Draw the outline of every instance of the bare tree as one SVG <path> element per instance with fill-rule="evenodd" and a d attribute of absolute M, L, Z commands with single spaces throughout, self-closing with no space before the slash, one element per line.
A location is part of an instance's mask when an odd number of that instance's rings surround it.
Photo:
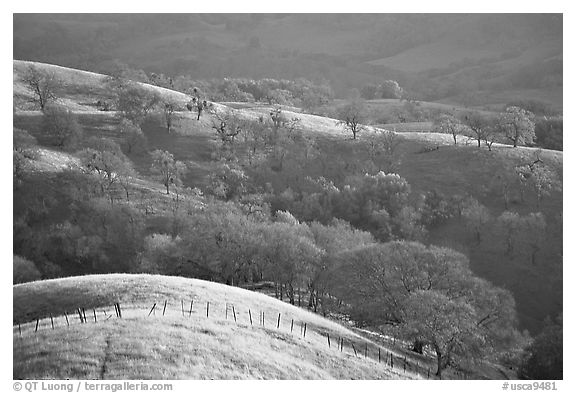
<path fill-rule="evenodd" d="M 476 111 L 466 112 L 462 117 L 462 121 L 465 126 L 471 131 L 473 137 L 477 142 L 477 146 L 480 147 L 481 143 L 484 138 L 487 125 L 488 125 L 485 117 L 480 112 Z"/>
<path fill-rule="evenodd" d="M 244 130 L 244 123 L 236 113 L 230 110 L 213 112 L 212 127 L 216 132 L 218 137 L 223 145 L 233 145 L 236 137 Z"/>
<path fill-rule="evenodd" d="M 531 162 L 516 167 L 516 172 L 523 187 L 529 188 L 533 188 L 536 194 L 536 207 L 539 208 L 544 196 L 549 195 L 553 190 L 561 188 L 561 183 L 556 173 L 540 159 L 540 151 L 536 151 Z M 523 191 L 521 187 L 521 192 Z"/>
<path fill-rule="evenodd" d="M 54 73 L 41 70 L 31 64 L 22 78 L 22 80 L 26 86 L 33 94 L 32 102 L 37 103 L 43 112 L 47 104 L 57 100 L 56 93 L 62 82 L 58 79 Z"/>
<path fill-rule="evenodd" d="M 366 128 L 360 123 L 365 120 L 364 107 L 361 101 L 353 101 L 339 108 L 338 113 L 338 117 L 339 121 L 337 123 L 338 125 L 342 125 L 353 134 L 353 139 L 355 140 L 358 134 Z"/>
<path fill-rule="evenodd" d="M 461 122 L 455 117 L 449 114 L 442 114 L 434 121 L 433 128 L 436 131 L 442 133 L 451 134 L 453 138 L 455 146 L 457 143 L 457 135 L 460 133 L 462 126 Z"/>
<path fill-rule="evenodd" d="M 493 143 L 497 142 L 501 139 L 502 135 L 502 128 L 497 118 L 492 117 L 490 118 L 486 118 L 485 122 L 485 126 L 483 128 L 482 136 L 481 136 L 484 143 L 488 148 L 490 152 L 493 144 Z"/>
<path fill-rule="evenodd" d="M 507 254 L 512 255 L 514 251 L 514 241 L 520 226 L 521 220 L 519 214 L 515 212 L 508 211 L 504 211 L 498 218 L 498 222 L 502 225 L 505 231 L 506 237 L 505 235 L 506 249 Z"/>
<path fill-rule="evenodd" d="M 397 134 L 391 131 L 382 131 L 373 136 L 370 136 L 367 141 L 368 153 L 370 160 L 369 164 L 378 172 L 380 171 L 389 172 L 394 171 L 398 163 L 397 154 L 397 149 L 400 143 L 400 139 Z"/>
<path fill-rule="evenodd" d="M 478 244 L 481 242 L 481 234 L 484 227 L 491 219 L 489 209 L 472 197 L 469 203 L 462 211 L 462 216 L 466 219 L 469 226 L 475 234 L 476 240 Z"/>
<path fill-rule="evenodd" d="M 113 203 L 115 188 L 115 184 L 120 183 L 126 193 L 127 200 L 129 199 L 128 188 L 129 180 L 135 173 L 131 162 L 122 152 L 120 146 L 114 141 L 104 138 L 91 137 L 87 142 L 87 148 L 78 153 L 83 167 L 98 176 L 102 193 L 108 193 L 111 203 Z"/>
<path fill-rule="evenodd" d="M 177 104 L 174 102 L 170 100 L 165 100 L 163 103 L 162 108 L 164 120 L 166 127 L 168 133 L 170 133 L 175 119 L 175 113 L 177 109 Z"/>
<path fill-rule="evenodd" d="M 540 212 L 533 213 L 521 218 L 520 225 L 524 233 L 524 237 L 526 240 L 530 255 L 532 265 L 536 265 L 536 258 L 537 254 L 545 244 L 546 240 L 546 222 L 544 214 Z"/>

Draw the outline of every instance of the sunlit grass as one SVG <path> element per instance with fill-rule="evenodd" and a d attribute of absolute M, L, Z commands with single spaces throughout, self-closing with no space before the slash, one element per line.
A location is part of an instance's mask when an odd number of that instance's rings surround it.
<path fill-rule="evenodd" d="M 410 372 L 404 372 L 398 363 L 394 369 L 385 364 L 384 357 L 390 350 L 381 346 L 382 363 L 378 363 L 376 345 L 339 324 L 262 294 L 201 280 L 162 276 L 117 274 L 110 275 L 74 277 L 23 284 L 14 286 L 14 321 L 28 321 L 14 328 L 14 379 L 32 378 L 175 379 L 368 379 L 420 378 Z M 74 309 L 85 308 L 87 321 L 82 325 Z M 117 318 L 113 305 L 116 301 L 121 304 L 122 318 Z M 367 360 L 360 351 L 367 343 L 371 354 Z M 338 349 L 337 340 L 342 337 L 345 341 L 343 352 Z M 350 343 L 355 345 L 359 354 L 355 356 Z M 260 312 L 264 312 L 264 327 L 260 321 Z M 305 323 L 307 331 L 304 338 L 301 326 Z M 332 337 L 328 348 L 326 333 Z M 148 316 L 154 302 L 157 308 Z M 190 300 L 195 303 L 190 314 Z M 50 313 L 55 326 L 52 330 Z M 36 318 L 40 318 L 36 331 Z M 66 323 L 65 310 L 70 326 Z M 163 316 L 165 300 L 167 305 Z"/>

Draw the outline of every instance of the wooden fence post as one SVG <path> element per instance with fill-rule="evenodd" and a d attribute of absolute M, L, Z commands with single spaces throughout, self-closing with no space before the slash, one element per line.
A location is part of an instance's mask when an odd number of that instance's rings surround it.
<path fill-rule="evenodd" d="M 163 308 L 163 311 L 162 316 L 166 315 L 165 314 L 165 312 L 167 305 L 167 300 L 165 300 Z"/>
<path fill-rule="evenodd" d="M 18 328 L 20 337 L 22 335 L 21 330 L 21 325 L 22 324 L 18 323 Z"/>
<path fill-rule="evenodd" d="M 367 353 L 368 347 L 367 343 L 365 343 L 365 358 L 367 358 Z"/>
<path fill-rule="evenodd" d="M 82 308 L 82 313 L 85 324 L 86 322 L 87 324 L 87 320 L 85 312 L 85 308 Z"/>
<path fill-rule="evenodd" d="M 184 302 L 182 298 L 181 300 L 181 309 L 182 315 L 184 318 Z"/>
<path fill-rule="evenodd" d="M 95 309 L 93 309 L 94 319 L 95 323 L 97 323 L 97 318 Z"/>
<path fill-rule="evenodd" d="M 192 298 L 190 305 L 189 313 L 189 317 L 191 316 L 193 305 L 193 300 Z"/>
<path fill-rule="evenodd" d="M 52 330 L 54 330 L 54 326 L 53 317 L 51 313 L 50 312 L 50 317 Z"/>
<path fill-rule="evenodd" d="M 327 337 L 329 349 L 331 346 L 329 333 L 327 333 Z"/>
<path fill-rule="evenodd" d="M 235 311 L 235 307 L 233 304 L 232 307 L 233 315 L 235 323 L 237 322 L 237 320 Z"/>
<path fill-rule="evenodd" d="M 249 308 L 249 313 L 250 325 L 252 326 L 253 325 L 252 320 L 251 311 Z"/>
<path fill-rule="evenodd" d="M 226 303 L 225 308 L 225 318 L 227 321 L 228 309 L 228 303 Z"/>
<path fill-rule="evenodd" d="M 35 328 L 35 332 L 37 332 L 39 324 L 39 320 L 37 317 L 37 320 Z"/>
<path fill-rule="evenodd" d="M 207 304 L 206 313 L 207 318 L 209 318 L 209 304 L 210 304 L 208 300 Z"/>
<path fill-rule="evenodd" d="M 394 362 L 393 355 L 391 352 L 390 357 L 390 363 L 392 368 L 394 368 Z"/>
<path fill-rule="evenodd" d="M 149 317 L 155 309 L 156 305 L 156 303 L 154 303 L 148 315 Z"/>
<path fill-rule="evenodd" d="M 122 318 L 121 306 L 120 303 L 117 303 L 118 313 L 119 317 Z"/>
<path fill-rule="evenodd" d="M 351 343 L 351 345 L 354 351 L 355 356 L 357 357 L 357 352 L 353 343 Z"/>
<path fill-rule="evenodd" d="M 67 325 L 69 328 L 69 322 L 68 317 L 66 311 L 64 311 L 64 313 Z"/>
<path fill-rule="evenodd" d="M 294 319 L 292 319 L 291 324 L 291 328 L 290 332 L 292 333 L 293 331 Z"/>
<path fill-rule="evenodd" d="M 303 333 L 305 339 L 306 336 L 307 324 L 307 323 L 304 323 L 304 335 Z"/>
<path fill-rule="evenodd" d="M 381 350 L 379 346 L 378 351 L 378 362 L 381 363 Z"/>
<path fill-rule="evenodd" d="M 278 314 L 277 325 L 277 329 L 279 329 L 280 325 L 281 313 Z"/>
<path fill-rule="evenodd" d="M 78 312 L 81 323 L 84 323 L 82 316 L 82 314 L 80 308 L 78 308 L 77 311 Z"/>

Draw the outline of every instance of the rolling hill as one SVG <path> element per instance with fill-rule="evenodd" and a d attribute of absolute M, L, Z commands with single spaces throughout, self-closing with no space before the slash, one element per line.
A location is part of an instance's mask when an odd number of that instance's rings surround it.
<path fill-rule="evenodd" d="M 200 280 L 166 276 L 115 274 L 75 277 L 34 282 L 14 286 L 14 323 L 14 336 L 13 379 L 268 379 L 426 379 L 429 365 L 424 360 L 409 355 L 408 371 L 403 371 L 403 353 L 376 344 L 339 324 L 265 295 L 238 288 Z M 86 322 L 80 323 L 76 308 L 85 308 Z M 397 364 L 392 367 L 383 360 L 392 352 Z M 117 317 L 114 308 L 115 303 L 120 303 L 121 318 Z M 344 339 L 344 347 L 340 350 L 338 341 Z M 418 362 L 420 374 L 413 372 Z M 378 348 L 382 362 L 378 363 Z M 302 326 L 306 323 L 305 337 Z M 328 346 L 328 334 L 332 342 Z"/>
<path fill-rule="evenodd" d="M 546 245 L 541 252 L 543 263 L 529 267 L 522 256 L 514 258 L 504 255 L 494 246 L 503 235 L 500 231 L 490 234 L 494 241 L 480 244 L 468 244 L 467 234 L 461 230 L 463 223 L 460 219 L 435 228 L 430 234 L 430 242 L 455 247 L 469 256 L 474 271 L 497 284 L 509 289 L 515 294 L 521 325 L 533 332 L 538 331 L 547 315 L 554 315 L 562 309 L 562 287 L 561 283 L 562 257 L 560 253 L 562 241 L 561 213 L 562 205 L 562 192 L 555 192 L 542 201 L 540 208 L 550 219 Z M 490 209 L 492 216 L 496 217 L 505 210 L 494 175 L 505 165 L 517 165 L 529 161 L 536 150 L 528 147 L 513 148 L 496 144 L 491 152 L 466 144 L 466 138 L 461 138 L 458 146 L 452 144 L 450 135 L 425 132 L 397 132 L 400 139 L 397 152 L 400 164 L 397 172 L 407 179 L 415 192 L 425 192 L 436 190 L 446 195 L 470 194 Z M 175 132 L 168 135 L 158 122 L 144 123 L 143 130 L 151 147 L 171 151 L 178 160 L 188 162 L 191 169 L 184 181 L 186 186 L 202 188 L 206 183 L 207 175 L 211 173 L 211 155 L 215 148 L 215 139 L 209 115 L 196 122 L 192 113 L 178 112 L 178 125 Z M 61 102 L 76 113 L 87 135 L 105 136 L 119 141 L 123 138 L 114 131 L 118 121 L 113 112 L 98 112 L 93 105 L 98 99 L 109 98 L 111 93 L 103 84 L 106 76 L 47 64 L 35 63 L 37 67 L 54 71 L 64 82 Z M 352 145 L 346 141 L 349 137 L 333 119 L 285 110 L 286 114 L 300 118 L 303 131 L 311 133 L 329 156 L 337 159 L 355 154 Z M 29 92 L 23 88 L 19 76 L 30 63 L 14 60 L 14 95 L 16 111 L 13 125 L 27 130 L 41 141 L 42 136 L 39 112 L 30 111 Z M 146 192 L 152 189 L 161 190 L 161 186 L 149 180 L 151 158 L 146 155 L 129 155 L 142 179 L 135 180 L 135 184 Z M 61 163 L 75 160 L 70 154 L 44 149 L 39 162 L 43 168 L 62 167 Z M 539 150 L 541 158 L 557 171 L 562 172 L 563 153 L 557 151 Z M 241 117 L 255 119 L 262 115 L 266 116 L 269 110 L 267 106 L 245 107 L 241 105 L 235 111 Z M 183 104 L 189 99 L 185 94 L 153 86 L 142 84 L 147 88 L 174 99 Z M 515 200 L 515 208 L 524 215 L 533 210 L 534 199 L 527 199 L 525 203 Z M 372 105 L 389 104 L 385 102 L 373 102 Z M 430 146 L 438 149 L 424 153 Z M 214 104 L 221 109 L 227 108 L 220 104 Z M 376 131 L 373 126 L 367 132 Z"/>

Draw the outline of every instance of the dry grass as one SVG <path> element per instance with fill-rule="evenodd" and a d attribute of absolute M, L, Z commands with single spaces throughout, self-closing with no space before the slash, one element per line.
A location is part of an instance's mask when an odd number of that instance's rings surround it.
<path fill-rule="evenodd" d="M 334 322 L 264 295 L 237 288 L 200 280 L 162 276 L 117 274 L 112 275 L 88 276 L 42 281 L 14 286 L 14 320 L 26 321 L 48 316 L 50 312 L 55 316 L 55 330 L 51 329 L 50 318 L 40 319 L 38 332 L 34 333 L 36 322 L 22 324 L 22 336 L 14 329 L 14 379 L 68 378 L 105 379 L 388 379 L 420 378 L 411 372 L 404 373 L 397 362 L 395 369 L 378 362 L 375 344 Z M 360 349 L 368 342 L 371 358 L 356 357 L 350 346 L 351 341 Z M 78 307 L 86 307 L 88 323 L 82 325 L 72 311 Z M 114 314 L 112 304 L 117 301 L 122 305 L 123 319 L 105 317 Z M 345 348 L 341 353 L 337 348 L 337 337 L 345 337 Z M 238 322 L 234 322 L 231 306 L 226 318 L 226 303 L 233 304 Z M 307 333 L 304 339 L 300 333 L 300 322 L 307 323 Z M 259 326 L 259 311 L 265 314 L 265 327 Z M 156 315 L 147 316 L 154 301 L 157 305 Z M 66 326 L 63 310 L 68 310 L 70 326 Z M 188 314 L 191 298 L 195 300 L 192 315 Z M 328 347 L 325 332 L 332 336 L 332 346 Z M 206 301 L 210 302 L 210 318 L 206 317 Z M 278 313 L 282 313 L 280 328 L 276 328 Z M 165 299 L 167 303 L 166 314 L 162 317 L 162 310 Z M 250 325 L 248 310 L 251 310 L 254 326 Z M 97 324 L 93 319 L 93 307 L 97 310 Z M 182 314 L 181 300 L 185 300 L 185 314 Z M 294 332 L 289 331 L 294 318 Z M 382 348 L 382 353 L 389 352 L 389 348 Z"/>
<path fill-rule="evenodd" d="M 32 93 L 26 88 L 21 80 L 29 66 L 33 66 L 41 70 L 52 73 L 63 83 L 58 93 L 58 103 L 76 112 L 99 112 L 94 105 L 99 99 L 109 99 L 114 97 L 105 84 L 107 76 L 91 72 L 63 67 L 49 64 L 17 60 L 13 60 L 13 94 L 15 98 L 15 103 L 18 109 L 23 110 L 33 110 L 33 105 L 25 103 L 32 97 Z M 183 106 L 190 100 L 189 96 L 183 93 L 168 89 L 143 83 L 138 83 L 140 86 L 149 91 L 158 93 L 164 99 L 170 99 Z M 219 108 L 220 104 L 214 104 Z M 115 112 L 107 112 L 112 115 Z"/>

